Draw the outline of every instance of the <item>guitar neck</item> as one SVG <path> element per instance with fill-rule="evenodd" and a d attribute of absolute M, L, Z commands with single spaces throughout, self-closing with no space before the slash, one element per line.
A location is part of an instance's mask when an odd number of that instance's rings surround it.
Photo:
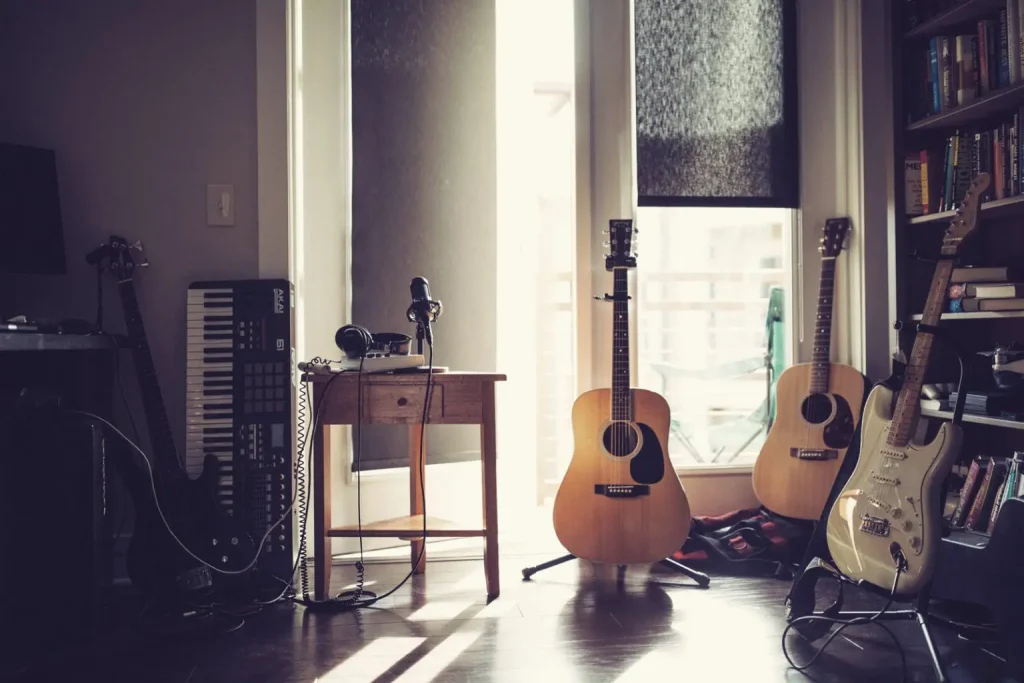
<path fill-rule="evenodd" d="M 828 393 L 829 377 L 831 351 L 832 319 L 833 314 L 836 256 L 827 256 L 822 258 L 812 357 L 811 380 L 810 393 Z"/>
<path fill-rule="evenodd" d="M 613 307 L 614 311 L 612 346 L 612 420 L 631 420 L 630 365 L 628 291 L 628 270 L 624 268 L 615 268 L 614 273 Z"/>
<path fill-rule="evenodd" d="M 906 446 L 915 431 L 920 410 L 920 396 L 926 369 L 930 359 L 934 337 L 932 333 L 919 331 L 916 335 L 911 355 L 906 370 L 893 415 L 888 441 L 891 445 Z M 933 327 L 938 325 L 946 300 L 953 266 L 951 260 L 945 259 L 937 264 L 920 324 Z"/>
<path fill-rule="evenodd" d="M 146 422 L 154 455 L 154 466 L 166 476 L 175 476 L 184 473 L 177 454 L 148 341 L 140 309 L 132 280 L 124 280 L 117 283 L 124 314 L 126 326 L 129 338 L 132 343 L 134 364 L 143 402 Z"/>

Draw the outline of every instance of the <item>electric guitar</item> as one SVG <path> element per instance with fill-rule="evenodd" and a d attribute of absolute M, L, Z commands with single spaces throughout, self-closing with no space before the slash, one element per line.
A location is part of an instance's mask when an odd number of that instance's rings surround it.
<path fill-rule="evenodd" d="M 133 282 L 135 264 L 131 250 L 141 250 L 140 245 L 129 245 L 123 237 L 111 236 L 108 242 L 90 255 L 91 262 L 104 261 L 116 278 L 152 448 L 149 469 L 137 459 L 138 454 L 117 449 L 112 459 L 132 499 L 135 512 L 135 526 L 126 556 L 126 570 L 133 585 L 141 591 L 158 598 L 174 600 L 194 591 L 209 588 L 214 584 L 211 570 L 203 562 L 228 571 L 242 569 L 255 555 L 255 545 L 243 525 L 222 513 L 214 496 L 219 477 L 217 458 L 208 454 L 201 477 L 193 481 L 189 478 L 177 454 Z M 203 561 L 199 561 L 183 548 L 181 544 Z"/>
<path fill-rule="evenodd" d="M 849 230 L 849 219 L 837 218 L 826 221 L 820 241 L 821 269 L 812 358 L 812 362 L 795 365 L 785 370 L 779 377 L 776 389 L 777 415 L 755 463 L 752 486 L 762 506 L 780 515 L 797 519 L 816 520 L 821 517 L 835 479 L 855 432 L 868 387 L 866 378 L 853 367 L 830 362 L 833 306 L 836 263 Z"/>
<path fill-rule="evenodd" d="M 941 526 L 940 496 L 943 482 L 957 457 L 962 439 L 960 427 L 948 422 L 941 425 L 935 438 L 927 443 L 918 442 L 916 437 L 920 408 L 920 395 L 934 336 L 930 330 L 938 325 L 948 292 L 953 261 L 963 242 L 976 228 L 980 197 L 990 185 L 990 175 L 984 172 L 976 176 L 945 234 L 919 328 L 898 394 L 886 384 L 877 385 L 869 394 L 862 419 L 860 452 L 857 465 L 833 505 L 827 521 L 826 538 L 836 568 L 855 581 L 863 581 L 888 590 L 907 595 L 917 593 L 932 577 L 939 545 Z"/>
<path fill-rule="evenodd" d="M 671 412 L 665 399 L 657 393 L 630 387 L 629 315 L 627 270 L 636 267 L 632 220 L 611 220 L 605 269 L 614 272 L 614 294 L 603 297 L 613 302 L 612 359 L 612 387 L 588 391 L 579 396 L 571 409 L 575 451 L 554 501 L 553 520 L 557 537 L 571 554 L 587 560 L 621 565 L 651 563 L 663 560 L 681 547 L 691 528 L 688 498 L 670 462 L 667 449 Z"/>

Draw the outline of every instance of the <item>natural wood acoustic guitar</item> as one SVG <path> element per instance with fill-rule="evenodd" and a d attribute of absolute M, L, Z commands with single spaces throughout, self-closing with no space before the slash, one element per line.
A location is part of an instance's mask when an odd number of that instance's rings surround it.
<path fill-rule="evenodd" d="M 849 219 L 837 218 L 826 221 L 820 241 L 821 270 L 815 322 L 812 362 L 794 365 L 780 374 L 776 389 L 776 418 L 755 463 L 753 474 L 754 491 L 761 504 L 774 513 L 795 519 L 816 520 L 821 517 L 831 489 L 855 432 L 869 384 L 865 376 L 853 367 L 830 362 L 836 264 L 849 230 Z"/>
<path fill-rule="evenodd" d="M 612 387 L 586 391 L 573 403 L 572 416 L 575 451 L 554 503 L 554 526 L 557 536 L 568 551 L 579 558 L 618 565 L 651 563 L 664 559 L 680 548 L 690 531 L 690 510 L 685 491 L 668 458 L 670 410 L 665 398 L 655 392 L 631 387 L 630 375 L 628 270 L 636 267 L 632 220 L 611 220 L 606 268 L 614 273 L 614 293 L 603 298 L 613 302 L 612 357 Z"/>

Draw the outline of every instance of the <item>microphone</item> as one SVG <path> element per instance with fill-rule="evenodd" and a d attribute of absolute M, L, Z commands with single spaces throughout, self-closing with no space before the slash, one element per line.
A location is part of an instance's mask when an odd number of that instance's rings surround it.
<path fill-rule="evenodd" d="M 427 343 L 432 345 L 432 331 L 431 324 L 441 314 L 442 306 L 440 301 L 431 300 L 428 281 L 424 278 L 417 276 L 412 279 L 410 286 L 410 291 L 412 302 L 407 312 L 407 321 L 416 323 L 422 328 Z"/>

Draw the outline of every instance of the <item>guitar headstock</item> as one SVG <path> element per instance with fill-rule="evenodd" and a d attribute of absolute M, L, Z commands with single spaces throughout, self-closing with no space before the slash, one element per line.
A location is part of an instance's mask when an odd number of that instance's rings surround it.
<path fill-rule="evenodd" d="M 613 270 L 619 268 L 636 268 L 635 241 L 634 234 L 639 231 L 634 230 L 632 219 L 621 219 L 619 220 L 610 220 L 608 233 L 609 239 L 606 245 L 610 248 L 605 257 L 605 266 L 607 270 Z"/>
<path fill-rule="evenodd" d="M 991 177 L 989 173 L 983 172 L 975 176 L 962 202 L 956 210 L 955 215 L 944 235 L 941 253 L 945 256 L 954 255 L 959 249 L 963 241 L 976 229 L 980 204 L 980 198 L 990 185 Z"/>
<path fill-rule="evenodd" d="M 132 280 L 135 269 L 141 267 L 146 267 L 150 264 L 144 255 L 141 242 L 129 243 L 125 238 L 115 235 L 111 235 L 106 243 L 101 245 L 87 256 L 87 262 L 91 264 L 98 264 L 101 269 L 111 270 L 118 282 L 127 282 Z M 139 253 L 137 260 L 133 252 Z"/>
<path fill-rule="evenodd" d="M 828 219 L 822 229 L 822 236 L 819 241 L 819 251 L 824 258 L 837 258 L 843 248 L 850 230 L 850 220 L 844 217 L 842 218 L 834 218 Z"/>

